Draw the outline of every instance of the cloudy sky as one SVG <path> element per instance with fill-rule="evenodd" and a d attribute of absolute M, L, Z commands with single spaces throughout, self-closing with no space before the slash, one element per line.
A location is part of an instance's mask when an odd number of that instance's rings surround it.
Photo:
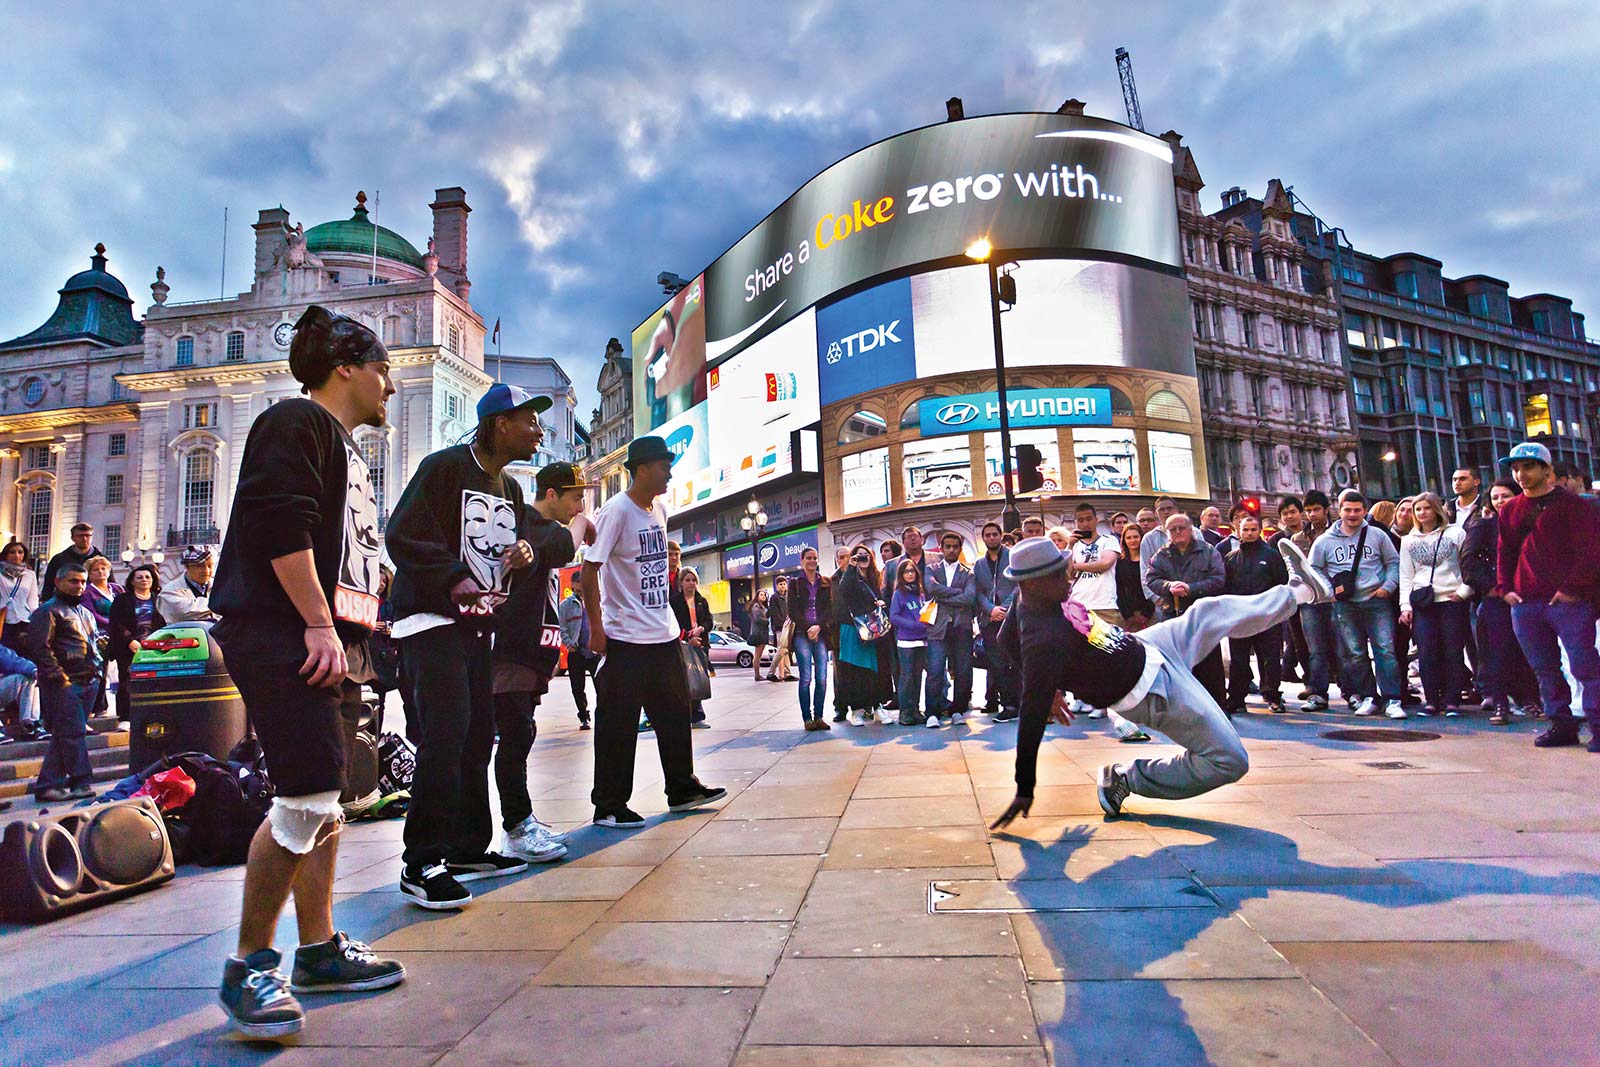
<path fill-rule="evenodd" d="M 423 246 L 434 188 L 460 184 L 469 192 L 472 300 L 488 322 L 503 318 L 505 351 L 559 358 L 577 383 L 587 411 L 606 338 L 626 334 L 660 303 L 657 272 L 696 273 L 815 172 L 868 142 L 943 118 L 946 97 L 962 96 L 968 113 L 1054 109 L 1069 96 L 1087 100 L 1090 114 L 1123 119 L 1113 50 L 1132 50 L 1147 128 L 1182 132 L 1206 180 L 1207 211 L 1236 183 L 1257 195 L 1277 176 L 1367 252 L 1419 251 L 1443 260 L 1448 276 L 1486 272 L 1509 280 L 1514 294 L 1547 290 L 1572 296 L 1600 333 L 1600 150 L 1595 139 L 1600 6 L 1592 3 L 1351 0 L 1137 4 L 719 3 L 664 5 L 570 2 L 352 5 L 280 0 L 271 5 L 87 5 L 68 17 L 43 4 L 7 5 L 0 88 L 0 338 L 34 329 L 54 308 L 55 290 L 101 240 L 142 311 L 157 263 L 165 266 L 174 302 L 218 293 L 224 206 L 229 207 L 228 292 L 246 282 L 256 211 L 281 203 L 306 226 L 348 216 L 356 189 L 383 190 L 378 220 Z"/>

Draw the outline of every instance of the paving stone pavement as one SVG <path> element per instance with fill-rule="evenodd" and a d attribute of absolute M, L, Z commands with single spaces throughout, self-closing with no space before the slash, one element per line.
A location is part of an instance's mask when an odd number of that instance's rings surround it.
<path fill-rule="evenodd" d="M 1439 739 L 1407 744 L 1330 741 L 1320 730 L 1370 724 L 1341 715 L 1240 717 L 1253 768 L 1241 782 L 1189 803 L 1131 799 L 1125 819 L 1105 821 L 1091 787 L 1102 763 L 1172 751 L 1166 744 L 1119 745 L 1098 720 L 1049 729 L 1032 817 L 994 835 L 984 825 L 1010 802 L 1015 729 L 980 716 L 955 730 L 837 725 L 827 734 L 801 731 L 793 687 L 752 681 L 740 671 L 716 679 L 708 730 L 693 733 L 700 776 L 733 794 L 716 810 L 669 816 L 651 739 L 642 737 L 634 803 L 650 826 L 627 836 L 587 826 L 592 735 L 578 731 L 567 686 L 557 684 L 544 707 L 528 773 L 538 813 L 574 833 L 567 861 L 475 887 L 479 899 L 462 914 L 423 913 L 397 894 L 400 823 L 353 824 L 344 832 L 336 888 L 338 925 L 406 962 L 409 981 L 389 993 L 309 997 L 306 1032 L 286 1047 L 239 1042 L 226 1031 L 214 988 L 236 932 L 241 869 L 188 869 L 160 890 L 40 927 L 0 926 L 0 1063 L 378 1065 L 514 1063 L 702 1067 L 1036 1067 L 1052 1065 L 1600 1065 L 1593 996 L 1600 973 L 1600 756 L 1531 748 L 1534 722 L 1498 730 L 1477 719 L 1376 724 L 1432 730 Z M 294 946 L 292 911 L 280 926 L 279 947 Z"/>

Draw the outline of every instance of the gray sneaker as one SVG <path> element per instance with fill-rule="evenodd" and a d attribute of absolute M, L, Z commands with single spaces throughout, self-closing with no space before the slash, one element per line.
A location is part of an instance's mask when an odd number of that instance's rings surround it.
<path fill-rule="evenodd" d="M 1296 590 L 1296 597 L 1303 603 L 1331 603 L 1335 598 L 1333 589 L 1328 580 L 1313 568 L 1302 550 L 1286 537 L 1279 540 L 1278 549 L 1288 569 L 1290 587 Z M 1308 602 L 1301 589 L 1308 590 L 1311 598 Z"/>
<path fill-rule="evenodd" d="M 311 993 L 378 990 L 391 987 L 403 981 L 406 975 L 404 966 L 398 961 L 380 958 L 363 942 L 349 938 L 344 932 L 336 932 L 333 938 L 326 942 L 298 947 L 295 953 L 290 990 L 295 993 Z"/>
<path fill-rule="evenodd" d="M 279 968 L 282 956 L 274 950 L 262 949 L 241 960 L 232 957 L 226 962 L 219 997 L 234 1029 L 247 1037 L 261 1039 L 283 1038 L 300 1032 L 304 1025 L 304 1014 L 300 1005 L 287 988 L 288 982 Z"/>
<path fill-rule="evenodd" d="M 1123 803 L 1131 793 L 1131 785 L 1126 774 L 1111 763 L 1102 767 L 1097 788 L 1097 797 L 1099 804 L 1108 818 L 1120 817 Z"/>

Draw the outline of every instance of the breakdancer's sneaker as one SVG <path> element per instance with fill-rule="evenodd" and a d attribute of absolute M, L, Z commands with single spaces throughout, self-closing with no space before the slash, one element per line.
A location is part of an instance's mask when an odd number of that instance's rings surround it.
<path fill-rule="evenodd" d="M 1313 568 L 1302 550 L 1288 538 L 1279 539 L 1278 549 L 1286 564 L 1289 574 L 1289 586 L 1293 590 L 1296 601 L 1302 604 L 1316 604 L 1332 602 L 1335 598 L 1333 589 L 1328 580 Z"/>
<path fill-rule="evenodd" d="M 1120 817 L 1123 803 L 1132 792 L 1131 785 L 1126 774 L 1113 764 L 1108 764 L 1102 767 L 1097 788 L 1097 797 L 1099 804 L 1108 818 Z"/>

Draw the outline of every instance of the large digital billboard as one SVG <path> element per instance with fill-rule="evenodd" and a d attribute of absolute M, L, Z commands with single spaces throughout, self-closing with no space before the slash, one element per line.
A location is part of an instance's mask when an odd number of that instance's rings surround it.
<path fill-rule="evenodd" d="M 687 433 L 710 454 L 679 460 L 669 503 L 679 511 L 721 499 L 791 471 L 790 432 L 819 420 L 824 405 L 918 378 L 980 369 L 994 360 L 987 268 L 961 259 L 970 241 L 985 236 L 1005 261 L 1019 261 L 1017 284 L 1031 297 L 1004 318 L 1008 362 L 1016 365 L 1099 364 L 1193 373 L 1169 145 L 1164 141 L 1106 120 L 1055 113 L 979 117 L 910 131 L 867 147 L 819 173 L 632 332 L 636 433 Z M 862 499 L 877 493 L 878 474 L 856 473 Z"/>

